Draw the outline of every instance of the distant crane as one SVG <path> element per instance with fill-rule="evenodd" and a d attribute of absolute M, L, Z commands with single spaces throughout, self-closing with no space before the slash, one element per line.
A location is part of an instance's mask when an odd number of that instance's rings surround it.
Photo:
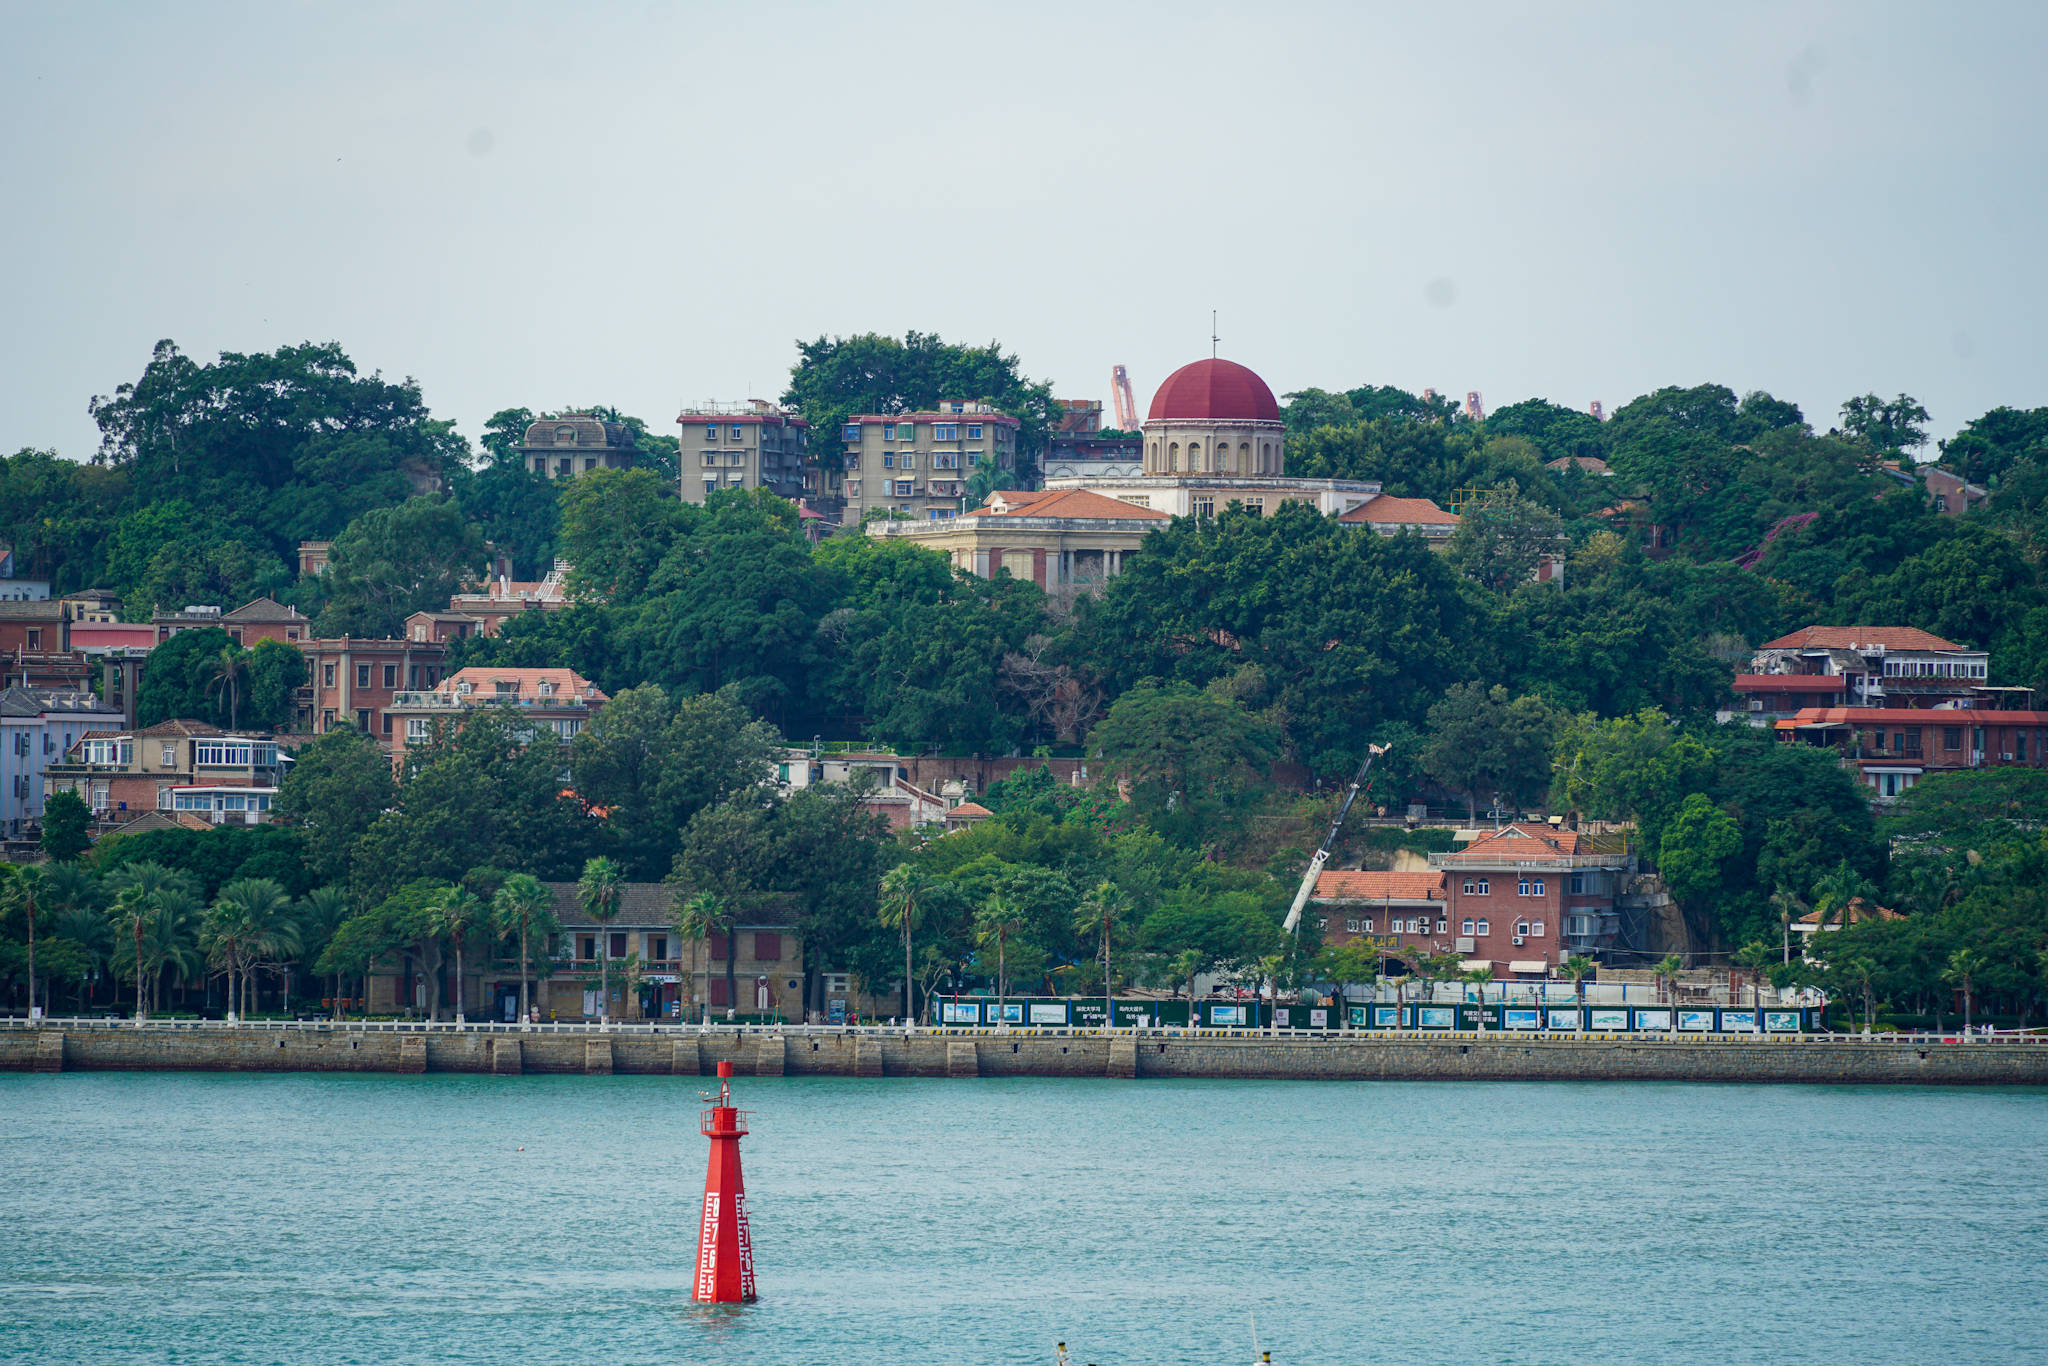
<path fill-rule="evenodd" d="M 1131 384 L 1124 364 L 1115 364 L 1112 373 L 1112 389 L 1117 429 L 1128 433 L 1140 430 Z"/>
<path fill-rule="evenodd" d="M 1367 777 L 1375 759 L 1386 751 L 1387 745 L 1369 745 L 1366 758 L 1358 771 L 1325 839 L 1311 861 L 1283 924 L 1283 931 L 1290 934 L 1297 931 L 1302 914 L 1312 894 L 1320 873 L 1330 857 L 1343 824 Z"/>

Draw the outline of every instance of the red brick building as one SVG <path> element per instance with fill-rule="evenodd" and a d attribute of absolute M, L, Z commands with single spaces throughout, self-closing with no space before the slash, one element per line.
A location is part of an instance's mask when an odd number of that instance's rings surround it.
<path fill-rule="evenodd" d="M 1895 798 L 1929 772 L 2017 765 L 2040 768 L 2048 765 L 2048 712 L 2032 710 L 1990 710 L 1975 708 L 1912 708 L 1838 707 L 1805 709 L 1774 724 L 1781 740 L 1836 748 L 1844 765 L 1853 767 L 1875 800 Z"/>

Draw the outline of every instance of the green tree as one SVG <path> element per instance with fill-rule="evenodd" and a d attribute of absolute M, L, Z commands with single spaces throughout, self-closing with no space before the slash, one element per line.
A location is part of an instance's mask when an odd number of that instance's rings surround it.
<path fill-rule="evenodd" d="M 1279 752 L 1276 728 L 1232 701 L 1209 696 L 1185 684 L 1162 684 L 1148 680 L 1123 694 L 1089 736 L 1088 750 L 1101 761 L 1103 778 L 1128 784 L 1132 804 L 1156 826 L 1194 844 L 1212 833 L 1258 781 Z"/>
<path fill-rule="evenodd" d="M 1652 971 L 1660 986 L 1666 990 L 1668 1003 L 1675 1008 L 1678 1003 L 1678 993 L 1679 977 L 1683 969 L 1683 962 L 1676 954 L 1665 956 L 1652 966 Z M 1676 1023 L 1674 1012 L 1674 1028 Z"/>
<path fill-rule="evenodd" d="M 173 719 L 188 718 L 215 724 L 227 723 L 225 709 L 217 708 L 210 692 L 209 675 L 224 653 L 237 649 L 225 630 L 216 627 L 178 631 L 151 649 L 144 663 L 143 676 L 136 695 L 137 725 L 143 728 Z"/>
<path fill-rule="evenodd" d="M 578 884 L 578 899 L 584 914 L 599 926 L 600 998 L 600 1023 L 609 1023 L 609 954 L 608 935 L 603 932 L 616 918 L 621 908 L 625 881 L 622 869 L 611 859 L 602 856 L 586 860 Z"/>
<path fill-rule="evenodd" d="M 1551 752 L 1557 727 L 1557 716 L 1537 697 L 1510 698 L 1506 688 L 1455 683 L 1428 712 L 1432 735 L 1422 757 L 1422 767 L 1441 784 L 1466 796 L 1469 814 L 1476 812 L 1477 798 L 1489 792 L 1517 807 L 1533 804 L 1551 782 Z"/>
<path fill-rule="evenodd" d="M 34 865 L 15 867 L 0 865 L 0 914 L 18 910 L 23 914 L 26 926 L 26 968 L 29 1014 L 33 1019 L 37 1010 L 36 971 L 37 924 L 39 914 L 47 910 L 50 897 L 49 874 L 46 867 Z"/>
<path fill-rule="evenodd" d="M 433 903 L 432 911 L 436 933 L 448 941 L 454 952 L 456 961 L 456 1018 L 459 1023 L 465 1021 L 467 988 L 465 954 L 466 946 L 491 917 L 489 909 L 478 895 L 464 887 L 449 885 Z"/>
<path fill-rule="evenodd" d="M 143 862 L 125 865 L 110 877 L 109 882 L 114 895 L 109 910 L 116 929 L 133 943 L 128 963 L 135 983 L 135 1019 L 139 1026 L 146 1017 L 144 994 L 148 959 L 144 949 L 145 934 L 155 925 L 171 898 L 189 892 L 191 879 L 159 864 Z"/>
<path fill-rule="evenodd" d="M 248 653 L 229 643 L 206 666 L 206 675 L 210 689 L 218 699 L 224 698 L 229 731 L 239 729 L 239 706 L 243 687 L 250 675 Z"/>
<path fill-rule="evenodd" d="M 332 883 L 344 881 L 353 874 L 357 846 L 382 813 L 395 806 L 397 795 L 389 758 L 375 739 L 347 725 L 325 732 L 300 748 L 281 786 L 273 812 L 273 820 L 303 833 L 306 861 L 318 881 Z"/>
<path fill-rule="evenodd" d="M 1463 969 L 1459 974 L 1462 981 L 1476 989 L 1480 1008 L 1478 1019 L 1478 1032 L 1485 1033 L 1485 988 L 1493 979 L 1490 968 Z"/>
<path fill-rule="evenodd" d="M 90 812 L 85 799 L 74 790 L 64 789 L 50 794 L 45 803 L 40 847 L 49 859 L 58 863 L 71 863 L 92 846 L 89 834 Z"/>
<path fill-rule="evenodd" d="M 323 578 L 328 600 L 314 627 L 325 637 L 351 636 L 390 639 L 403 635 L 403 619 L 416 611 L 445 609 L 452 595 L 477 576 L 484 559 L 481 536 L 453 500 L 420 495 L 394 507 L 370 509 L 352 522 L 334 541 L 329 571 Z"/>
<path fill-rule="evenodd" d="M 1553 511 L 1527 499 L 1513 496 L 1466 505 L 1449 545 L 1448 557 L 1463 573 L 1500 593 L 1530 581 L 1546 557 L 1561 553 L 1565 545 L 1563 522 Z"/>
<path fill-rule="evenodd" d="M 1132 910 L 1132 899 L 1112 881 L 1105 880 L 1097 883 L 1083 899 L 1075 917 L 1074 927 L 1077 933 L 1097 939 L 1099 956 L 1104 976 L 1105 1031 L 1114 1026 L 1112 940 L 1117 924 L 1128 918 Z"/>
<path fill-rule="evenodd" d="M 1905 393 L 1888 402 L 1873 394 L 1861 395 L 1845 401 L 1841 406 L 1842 430 L 1885 457 L 1896 457 L 1925 445 L 1928 439 L 1926 432 L 1929 415 L 1923 406 Z"/>
<path fill-rule="evenodd" d="M 983 903 L 976 917 L 976 940 L 983 948 L 993 944 L 997 953 L 996 986 L 999 1007 L 1006 999 L 1009 982 L 1007 953 L 1010 938 L 1020 930 L 1025 923 L 1019 908 L 1009 899 L 997 893 Z"/>
<path fill-rule="evenodd" d="M 1573 982 L 1575 1002 L 1582 1012 L 1584 1005 L 1584 984 L 1587 979 L 1597 975 L 1597 962 L 1582 953 L 1575 953 L 1565 958 L 1560 965 L 1565 974 Z M 1580 1018 L 1583 1025 L 1583 1013 Z"/>
<path fill-rule="evenodd" d="M 1733 955 L 1732 962 L 1750 974 L 1753 1006 L 1756 1012 L 1755 1026 L 1759 1033 L 1763 1028 L 1761 987 L 1768 969 L 1775 959 L 1767 944 L 1760 941 L 1750 941 Z"/>
<path fill-rule="evenodd" d="M 290 901 L 283 887 L 270 879 L 248 878 L 227 883 L 203 915 L 199 945 L 226 976 L 230 1019 L 239 1010 L 245 1017 L 254 1007 L 254 973 L 263 960 L 295 954 L 299 946 L 298 928 L 290 913 Z"/>
<path fill-rule="evenodd" d="M 570 587 L 580 597 L 619 604 L 636 602 L 646 595 L 655 572 L 676 542 L 686 534 L 700 514 L 697 508 L 678 502 L 674 485 L 645 470 L 609 471 L 599 470 L 571 482 L 560 491 L 561 552 L 571 563 Z"/>
<path fill-rule="evenodd" d="M 296 711 L 296 691 L 308 682 L 309 668 L 305 656 L 297 649 L 283 642 L 266 638 L 246 653 L 247 678 L 246 713 L 252 728 L 263 730 L 282 730 L 291 727 Z"/>
<path fill-rule="evenodd" d="M 1962 992 L 1964 1002 L 1965 1034 L 1969 1033 L 1972 1025 L 1973 991 L 1975 980 L 1983 974 L 1986 962 L 1981 955 L 1966 946 L 1952 950 L 1942 970 L 1942 980 L 1952 983 Z"/>

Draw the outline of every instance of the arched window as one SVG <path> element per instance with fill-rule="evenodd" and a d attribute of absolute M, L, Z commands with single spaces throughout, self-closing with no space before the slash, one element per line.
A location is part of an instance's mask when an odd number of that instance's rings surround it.
<path fill-rule="evenodd" d="M 1169 444 L 1169 454 L 1167 463 L 1165 467 L 1165 472 L 1173 472 L 1180 467 L 1180 445 L 1176 442 Z"/>
<path fill-rule="evenodd" d="M 1256 468 L 1253 464 L 1250 443 L 1239 443 L 1239 471 L 1248 471 Z"/>
<path fill-rule="evenodd" d="M 1188 449 L 1189 460 L 1187 468 L 1191 471 L 1198 471 L 1203 470 L 1201 442 L 1190 442 Z"/>

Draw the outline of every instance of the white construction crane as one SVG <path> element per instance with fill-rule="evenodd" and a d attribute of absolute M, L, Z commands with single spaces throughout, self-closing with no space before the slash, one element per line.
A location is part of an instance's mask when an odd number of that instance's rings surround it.
<path fill-rule="evenodd" d="M 1135 402 L 1126 368 L 1123 364 L 1114 364 L 1112 375 L 1112 390 L 1117 429 L 1129 433 L 1136 432 L 1139 428 Z"/>
<path fill-rule="evenodd" d="M 1357 773 L 1320 848 L 1312 858 L 1283 925 L 1283 930 L 1291 934 L 1297 932 L 1303 911 L 1312 895 L 1320 873 L 1330 857 L 1343 824 L 1366 779 L 1375 759 L 1386 751 L 1387 745 L 1369 745 L 1367 756 Z"/>

